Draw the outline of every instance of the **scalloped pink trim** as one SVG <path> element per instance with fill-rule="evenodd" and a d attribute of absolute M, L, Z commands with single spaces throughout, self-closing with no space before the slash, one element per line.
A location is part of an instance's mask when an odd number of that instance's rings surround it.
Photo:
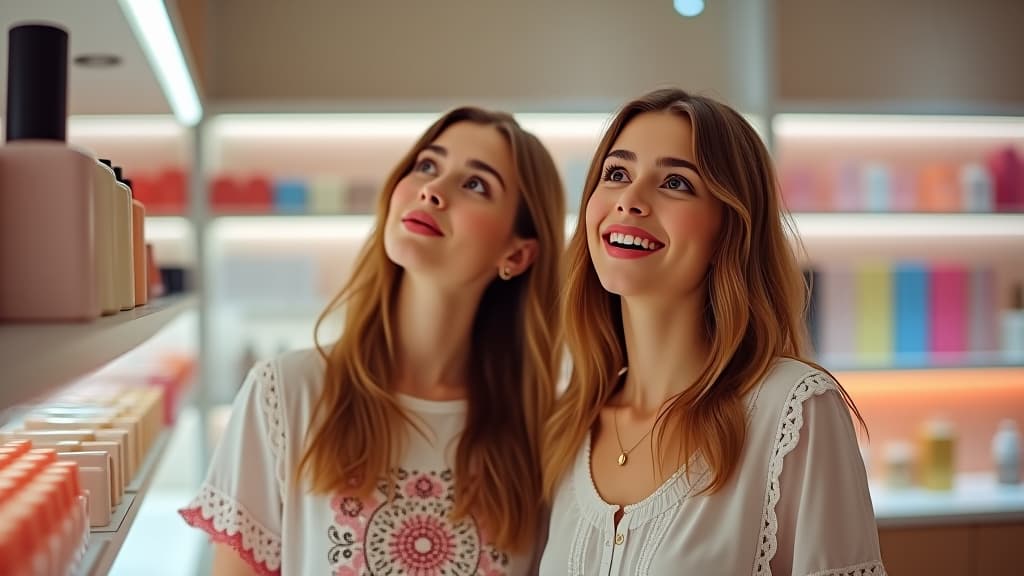
<path fill-rule="evenodd" d="M 178 511 L 187 524 L 208 534 L 213 542 L 228 545 L 239 554 L 240 558 L 256 571 L 259 576 L 281 576 L 281 570 L 272 570 L 264 564 L 256 560 L 252 551 L 244 549 L 242 542 L 242 532 L 231 535 L 216 530 L 211 519 L 206 518 L 202 515 L 201 507 L 183 508 Z"/>

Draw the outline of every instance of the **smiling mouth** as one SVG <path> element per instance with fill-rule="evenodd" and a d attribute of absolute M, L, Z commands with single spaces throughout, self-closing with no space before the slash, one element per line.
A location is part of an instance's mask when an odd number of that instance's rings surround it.
<path fill-rule="evenodd" d="M 652 252 L 658 250 L 665 245 L 655 240 L 618 232 L 613 232 L 605 235 L 605 240 L 612 246 L 619 248 L 644 252 Z"/>

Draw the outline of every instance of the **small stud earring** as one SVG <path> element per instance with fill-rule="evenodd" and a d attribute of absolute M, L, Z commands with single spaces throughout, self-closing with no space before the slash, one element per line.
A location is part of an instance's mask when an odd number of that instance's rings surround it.
<path fill-rule="evenodd" d="M 507 281 L 507 280 L 511 279 L 512 275 L 510 269 L 506 266 L 500 270 L 499 275 L 502 279 Z"/>

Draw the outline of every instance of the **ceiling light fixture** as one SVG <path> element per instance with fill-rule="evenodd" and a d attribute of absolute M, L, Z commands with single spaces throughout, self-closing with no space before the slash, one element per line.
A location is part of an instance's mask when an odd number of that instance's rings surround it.
<path fill-rule="evenodd" d="M 197 124 L 202 116 L 202 107 L 194 84 L 185 61 L 184 56 L 163 1 L 159 0 L 119 0 L 122 9 L 153 69 L 175 116 L 181 123 L 190 126 Z"/>
<path fill-rule="evenodd" d="M 692 18 L 697 16 L 702 13 L 705 7 L 705 2 L 702 0 L 673 0 L 673 4 L 676 12 L 685 17 Z"/>

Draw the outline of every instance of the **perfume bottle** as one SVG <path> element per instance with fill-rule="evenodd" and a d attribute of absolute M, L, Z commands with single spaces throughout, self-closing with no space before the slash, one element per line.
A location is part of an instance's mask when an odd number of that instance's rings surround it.
<path fill-rule="evenodd" d="M 9 34 L 6 129 L 6 145 L 0 148 L 0 321 L 20 320 L 77 321 L 94 319 L 101 313 L 94 227 L 95 195 L 94 191 L 95 161 L 91 156 L 66 144 L 68 33 L 53 25 L 30 24 L 11 27 Z"/>

